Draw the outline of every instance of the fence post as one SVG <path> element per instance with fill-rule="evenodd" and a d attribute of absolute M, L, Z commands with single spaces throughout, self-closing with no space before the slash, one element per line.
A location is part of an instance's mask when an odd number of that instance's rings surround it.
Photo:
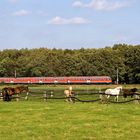
<path fill-rule="evenodd" d="M 100 92 L 99 95 L 100 93 L 99 97 L 101 101 L 101 103 L 108 103 L 108 101 L 107 96 L 103 93 Z"/>
<path fill-rule="evenodd" d="M 16 101 L 19 101 L 19 94 L 17 94 L 16 99 Z"/>
<path fill-rule="evenodd" d="M 139 100 L 136 100 L 140 98 L 138 94 L 134 94 L 134 100 L 135 98 L 134 103 L 135 104 L 139 104 Z"/>
<path fill-rule="evenodd" d="M 47 93 L 43 94 L 44 101 L 46 102 L 47 100 Z"/>
<path fill-rule="evenodd" d="M 51 91 L 50 96 L 51 97 L 55 96 L 54 95 L 53 91 Z"/>
<path fill-rule="evenodd" d="M 3 100 L 3 96 L 1 91 L 0 94 L 0 100 Z"/>

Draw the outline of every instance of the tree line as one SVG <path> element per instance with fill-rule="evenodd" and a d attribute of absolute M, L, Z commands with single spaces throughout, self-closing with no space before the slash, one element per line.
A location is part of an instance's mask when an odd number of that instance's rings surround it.
<path fill-rule="evenodd" d="M 116 81 L 117 71 L 118 69 L 119 82 L 122 83 L 136 83 L 134 84 L 140 83 L 140 45 L 132 46 L 134 45 L 120 44 L 116 44 L 112 47 L 84 49 L 86 48 L 70 50 L 72 49 L 51 49 L 45 48 L 27 49 L 19 49 L 21 50 L 13 49 L 7 49 L 0 51 L 0 77 L 14 77 L 16 72 L 16 77 L 30 77 L 37 76 L 35 77 L 50 76 L 101 76 L 103 75 L 110 76 L 114 82 Z"/>

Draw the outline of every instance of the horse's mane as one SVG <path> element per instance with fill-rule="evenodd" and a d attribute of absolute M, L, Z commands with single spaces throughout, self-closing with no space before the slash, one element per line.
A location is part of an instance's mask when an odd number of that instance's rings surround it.
<path fill-rule="evenodd" d="M 27 85 L 19 85 L 14 88 L 17 92 L 24 92 L 22 91 L 28 92 L 29 90 Z"/>
<path fill-rule="evenodd" d="M 119 86 L 114 89 L 122 89 L 122 86 Z"/>
<path fill-rule="evenodd" d="M 136 88 L 131 89 L 132 92 L 137 92 L 138 89 Z"/>

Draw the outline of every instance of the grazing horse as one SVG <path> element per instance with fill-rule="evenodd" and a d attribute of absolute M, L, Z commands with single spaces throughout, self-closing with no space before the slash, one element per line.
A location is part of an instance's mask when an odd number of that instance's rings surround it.
<path fill-rule="evenodd" d="M 74 100 L 70 97 L 74 97 L 74 93 L 75 94 L 72 90 L 72 87 L 70 85 L 69 89 L 64 90 L 64 92 L 66 99 L 67 102 L 73 102 Z"/>
<path fill-rule="evenodd" d="M 115 99 L 118 103 L 118 97 L 120 93 L 121 89 L 122 91 L 122 86 L 118 86 L 120 87 L 117 87 L 113 89 L 109 89 L 105 90 L 105 94 L 107 95 L 107 99 L 111 98 L 110 97 L 110 95 L 115 96 L 114 101 Z"/>
<path fill-rule="evenodd" d="M 28 86 L 20 85 L 22 86 L 12 87 L 6 87 L 2 89 L 2 94 L 4 102 L 5 101 L 10 101 L 12 96 L 13 95 L 17 95 L 17 102 L 19 99 L 19 94 L 23 93 L 21 92 L 26 92 L 26 96 L 25 99 L 29 98 L 28 97 L 29 91 Z"/>
<path fill-rule="evenodd" d="M 130 89 L 123 89 L 123 96 L 125 100 L 127 97 L 127 96 L 131 96 L 131 98 L 135 95 L 137 94 L 138 89 L 137 88 L 134 88 Z"/>

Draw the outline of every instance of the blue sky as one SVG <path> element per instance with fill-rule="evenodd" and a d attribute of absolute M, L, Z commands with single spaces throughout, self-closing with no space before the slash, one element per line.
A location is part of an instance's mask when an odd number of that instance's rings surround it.
<path fill-rule="evenodd" d="M 36 48 L 45 47 L 49 48 L 66 49 L 94 48 L 102 48 L 107 46 L 111 46 L 117 43 L 123 43 L 135 45 L 140 44 L 140 19 L 139 15 L 140 11 L 140 0 L 0 0 L 0 50 L 7 49 Z"/>

